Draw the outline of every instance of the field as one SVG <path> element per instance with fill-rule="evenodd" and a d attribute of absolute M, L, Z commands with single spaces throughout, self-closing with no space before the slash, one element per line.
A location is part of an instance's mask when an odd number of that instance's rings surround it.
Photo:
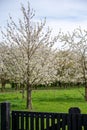
<path fill-rule="evenodd" d="M 84 88 L 71 88 L 73 89 L 69 88 L 71 89 L 63 89 L 47 90 L 33 90 L 32 92 L 32 96 L 33 110 L 31 111 L 47 112 L 68 112 L 68 109 L 71 107 L 78 107 L 80 108 L 82 113 L 87 113 L 87 103 L 84 99 L 84 96 L 81 94 L 84 94 Z M 9 91 L 11 92 L 6 91 L 2 93 L 0 91 L 0 102 L 4 102 L 6 101 L 11 103 L 11 110 L 27 110 L 26 108 L 26 94 L 25 92 L 25 97 L 23 100 L 22 98 L 22 94 L 18 91 Z"/>

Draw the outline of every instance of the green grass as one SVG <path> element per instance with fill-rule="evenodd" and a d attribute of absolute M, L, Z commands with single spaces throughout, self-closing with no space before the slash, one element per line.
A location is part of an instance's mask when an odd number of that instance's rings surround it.
<path fill-rule="evenodd" d="M 78 88 L 74 88 L 70 89 L 64 89 L 48 90 L 33 90 L 32 93 L 32 99 L 33 107 L 33 111 L 46 112 L 68 112 L 68 109 L 71 107 L 78 107 L 80 108 L 82 113 L 87 113 L 87 103 L 84 99 L 84 98 L 80 92 L 79 93 Z M 26 96 L 25 99 L 22 99 L 22 96 L 20 92 L 18 91 L 14 91 L 12 92 L 6 92 L 0 93 L 0 102 L 2 102 L 6 101 L 11 103 L 11 110 L 27 110 L 26 107 Z M 84 92 L 84 88 L 80 88 L 80 90 L 83 94 Z"/>

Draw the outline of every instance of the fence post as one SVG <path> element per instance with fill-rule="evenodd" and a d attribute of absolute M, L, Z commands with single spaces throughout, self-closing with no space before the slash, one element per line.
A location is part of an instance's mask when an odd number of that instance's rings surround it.
<path fill-rule="evenodd" d="M 68 128 L 70 130 L 80 130 L 81 125 L 80 122 L 79 117 L 81 116 L 79 116 L 81 112 L 79 108 L 77 107 L 73 107 L 69 109 L 69 115 Z"/>
<path fill-rule="evenodd" d="M 1 130 L 10 130 L 10 103 L 6 102 L 2 102 L 4 103 L 1 103 Z"/>
<path fill-rule="evenodd" d="M 81 112 L 79 108 L 77 107 L 71 107 L 69 110 L 69 114 L 80 114 Z"/>

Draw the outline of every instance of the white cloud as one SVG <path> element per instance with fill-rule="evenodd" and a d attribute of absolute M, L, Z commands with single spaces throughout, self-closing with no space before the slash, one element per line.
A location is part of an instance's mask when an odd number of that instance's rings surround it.
<path fill-rule="evenodd" d="M 64 19 L 62 18 L 69 19 L 69 18 L 72 19 L 70 18 L 77 20 L 82 19 L 80 18 L 85 18 L 87 17 L 86 13 L 87 11 L 86 7 L 86 3 L 85 0 L 81 1 L 82 0 L 50 0 L 52 1 L 48 0 L 40 1 L 42 0 L 36 0 L 36 2 L 35 2 L 32 0 L 30 2 L 33 8 L 34 7 L 36 11 L 38 17 L 44 17 L 46 16 L 47 18 L 52 17 L 56 18 L 55 17 L 59 19 Z M 77 19 L 76 18 L 77 16 Z"/>
<path fill-rule="evenodd" d="M 66 33 L 67 32 L 71 32 L 75 29 L 81 27 L 82 29 L 86 29 L 87 31 L 87 22 L 85 21 L 81 22 L 77 21 L 79 22 L 74 22 L 64 21 L 66 22 L 59 20 L 49 20 L 51 21 L 47 20 L 47 26 L 52 27 L 50 28 L 54 28 L 53 29 L 54 34 L 57 34 L 60 29 L 64 32 Z"/>

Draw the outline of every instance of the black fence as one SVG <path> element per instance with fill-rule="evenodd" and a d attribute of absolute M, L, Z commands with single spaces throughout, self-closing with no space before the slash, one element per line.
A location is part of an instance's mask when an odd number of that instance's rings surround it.
<path fill-rule="evenodd" d="M 71 108 L 69 109 L 69 113 L 50 113 L 35 112 L 19 111 L 12 111 L 10 114 L 10 104 L 8 103 L 1 103 L 1 130 L 87 130 L 87 114 L 81 114 L 81 113 L 79 108 Z"/>

